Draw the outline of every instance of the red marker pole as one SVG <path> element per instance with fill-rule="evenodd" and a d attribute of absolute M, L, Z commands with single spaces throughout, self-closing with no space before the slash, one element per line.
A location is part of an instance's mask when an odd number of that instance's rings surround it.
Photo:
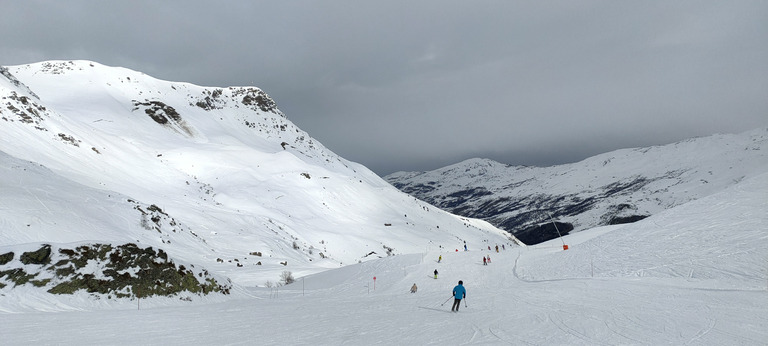
<path fill-rule="evenodd" d="M 374 275 L 373 279 L 374 283 L 374 292 L 375 290 L 376 278 Z"/>

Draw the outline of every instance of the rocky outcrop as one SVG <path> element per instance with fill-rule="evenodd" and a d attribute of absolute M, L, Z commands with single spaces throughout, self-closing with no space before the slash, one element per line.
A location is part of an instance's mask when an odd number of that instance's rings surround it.
<path fill-rule="evenodd" d="M 175 264 L 162 249 L 142 248 L 131 242 L 123 245 L 99 244 L 82 245 L 75 248 L 58 248 L 56 252 L 50 244 L 44 244 L 38 250 L 23 252 L 19 257 L 18 262 L 14 261 L 14 253 L 10 252 L 0 256 L 0 289 L 9 289 L 28 284 L 45 289 L 51 294 L 72 294 L 79 291 L 115 298 L 139 298 L 155 296 L 173 296 L 183 293 L 202 295 L 214 293 L 229 294 L 232 285 L 228 282 L 224 283 L 210 275 L 205 269 L 197 269 L 192 265 L 187 266 Z"/>

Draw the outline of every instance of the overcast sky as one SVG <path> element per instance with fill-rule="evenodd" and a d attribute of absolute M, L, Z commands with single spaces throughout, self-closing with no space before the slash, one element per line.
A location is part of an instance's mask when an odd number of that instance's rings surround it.
<path fill-rule="evenodd" d="M 364 164 L 382 176 L 399 170 L 414 171 L 431 170 L 477 156 L 515 165 L 551 165 L 576 162 L 590 156 L 621 148 L 666 144 L 687 138 L 718 133 L 736 133 L 768 125 L 768 1 L 381 1 L 58 1 L 4 1 L 0 7 L 0 65 L 16 65 L 48 60 L 89 60 L 139 71 L 161 79 L 210 86 L 257 86 L 268 92 L 288 118 L 341 157 Z"/>

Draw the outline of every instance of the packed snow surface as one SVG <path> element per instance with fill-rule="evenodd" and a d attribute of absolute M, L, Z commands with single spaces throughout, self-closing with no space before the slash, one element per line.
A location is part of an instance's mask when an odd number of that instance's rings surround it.
<path fill-rule="evenodd" d="M 542 244 L 526 247 L 508 246 L 496 253 L 494 243 L 469 243 L 469 251 L 433 248 L 420 253 L 393 256 L 334 269 L 300 278 L 296 283 L 278 288 L 247 288 L 223 300 L 183 302 L 157 298 L 141 301 L 106 302 L 101 308 L 78 311 L 52 308 L 47 301 L 24 301 L 27 310 L 10 309 L 10 297 L 0 297 L 0 310 L 18 313 L 3 312 L 0 330 L 4 344 L 165 344 L 360 345 L 366 344 L 571 345 L 661 344 L 684 345 L 768 345 L 768 173 L 743 181 L 722 192 L 666 210 L 636 223 L 591 229 Z M 451 290 L 462 279 L 468 294 L 457 313 L 450 312 Z M 18 293 L 12 300 L 36 299 Z M 414 282 L 419 288 L 417 293 L 408 293 Z M 490 257 L 492 262 L 484 267 L 482 257 Z M 431 276 L 436 268 L 440 272 L 437 280 Z"/>

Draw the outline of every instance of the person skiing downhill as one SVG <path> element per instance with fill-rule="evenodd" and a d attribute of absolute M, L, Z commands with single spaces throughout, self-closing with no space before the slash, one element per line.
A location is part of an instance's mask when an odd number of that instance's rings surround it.
<path fill-rule="evenodd" d="M 458 284 L 458 285 L 454 287 L 453 292 L 454 300 L 455 298 L 454 303 L 452 307 L 452 311 L 458 312 L 460 304 L 461 299 L 466 298 L 466 290 L 463 285 L 463 281 L 459 279 Z"/>
<path fill-rule="evenodd" d="M 442 258 L 441 254 L 438 259 L 438 263 L 441 263 Z"/>
<path fill-rule="evenodd" d="M 437 279 L 438 277 L 438 272 L 436 268 L 434 271 L 434 279 Z"/>
<path fill-rule="evenodd" d="M 483 258 L 483 265 L 487 265 L 487 260 L 485 256 Z"/>
<path fill-rule="evenodd" d="M 416 284 L 415 282 L 411 288 L 410 292 L 412 293 L 416 293 L 418 288 Z"/>

